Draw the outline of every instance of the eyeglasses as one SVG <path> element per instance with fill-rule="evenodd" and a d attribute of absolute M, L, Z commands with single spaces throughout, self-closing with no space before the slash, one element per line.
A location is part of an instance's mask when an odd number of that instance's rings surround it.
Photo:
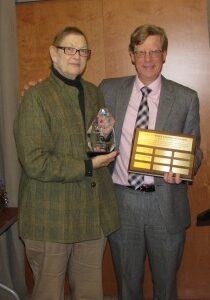
<path fill-rule="evenodd" d="M 162 50 L 158 49 L 156 50 L 151 50 L 147 51 L 139 50 L 134 50 L 134 53 L 137 58 L 145 58 L 146 54 L 147 54 L 152 58 L 159 58 L 162 52 Z"/>
<path fill-rule="evenodd" d="M 61 49 L 63 50 L 66 55 L 74 55 L 78 52 L 80 56 L 85 57 L 89 57 L 91 53 L 91 50 L 89 49 L 78 49 L 71 47 L 65 47 L 59 46 L 55 46 L 56 48 Z"/>

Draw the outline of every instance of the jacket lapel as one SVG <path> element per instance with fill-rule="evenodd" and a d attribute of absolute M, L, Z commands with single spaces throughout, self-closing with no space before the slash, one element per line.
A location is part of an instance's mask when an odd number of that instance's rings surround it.
<path fill-rule="evenodd" d="M 175 99 L 175 94 L 174 96 L 173 90 L 168 80 L 162 76 L 161 90 L 159 103 L 156 121 L 155 130 L 161 131 L 165 129 L 165 126 L 170 114 L 170 112 L 174 103 Z"/>
<path fill-rule="evenodd" d="M 122 134 L 122 128 L 126 112 L 128 104 L 129 103 L 133 87 L 133 85 L 135 80 L 135 76 L 132 76 L 127 78 L 125 79 L 127 80 L 123 81 L 121 88 L 119 88 L 119 91 L 117 97 L 115 113 L 116 125 L 115 124 L 116 130 L 116 139 L 117 147 L 119 147 L 121 132 Z"/>

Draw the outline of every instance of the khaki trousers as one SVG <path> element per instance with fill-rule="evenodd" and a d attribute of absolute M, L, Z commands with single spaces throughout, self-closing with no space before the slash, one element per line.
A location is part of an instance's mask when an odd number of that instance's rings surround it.
<path fill-rule="evenodd" d="M 26 253 L 28 260 L 33 272 L 35 282 L 31 300 L 64 300 L 64 286 L 66 270 L 68 270 L 71 293 L 71 299 L 76 300 L 103 300 L 102 275 L 102 261 L 106 238 L 102 237 L 101 239 L 69 244 L 55 243 L 42 241 L 24 240 L 26 249 Z"/>

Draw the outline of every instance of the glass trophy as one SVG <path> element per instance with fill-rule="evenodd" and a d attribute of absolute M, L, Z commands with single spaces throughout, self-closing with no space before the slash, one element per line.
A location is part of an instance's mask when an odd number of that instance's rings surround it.
<path fill-rule="evenodd" d="M 97 115 L 91 124 L 87 132 L 87 140 L 88 146 L 90 150 L 88 153 L 89 156 L 93 156 L 101 154 L 105 154 L 109 153 L 114 150 L 116 145 L 115 141 L 115 137 L 113 125 L 110 121 L 110 114 L 107 108 L 104 108 L 100 109 Z"/>

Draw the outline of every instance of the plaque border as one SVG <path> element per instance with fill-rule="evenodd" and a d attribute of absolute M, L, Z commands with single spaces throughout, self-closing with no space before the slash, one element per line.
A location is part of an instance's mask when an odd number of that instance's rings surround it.
<path fill-rule="evenodd" d="M 163 171 L 153 169 L 154 163 L 154 158 L 158 157 L 153 153 L 157 149 L 167 151 L 172 151 L 172 156 L 171 161 L 175 152 L 178 152 L 186 154 L 190 154 L 190 159 L 185 161 L 189 161 L 189 167 L 183 166 L 178 166 L 178 168 L 183 168 L 183 171 L 188 169 L 188 174 L 180 173 L 181 179 L 191 181 L 193 180 L 193 170 L 195 155 L 196 137 L 193 135 L 182 134 L 178 134 L 171 132 L 153 130 L 137 128 L 136 127 L 132 143 L 131 152 L 129 163 L 128 172 L 144 174 L 145 175 L 156 176 L 163 177 L 165 172 L 169 172 L 173 168 L 177 167 L 172 162 L 168 164 L 158 164 L 161 166 L 165 166 L 169 167 L 169 170 Z M 159 134 L 163 136 L 173 136 L 178 138 L 185 137 L 192 139 L 192 144 L 191 151 L 186 150 L 174 149 L 158 146 L 153 145 L 153 146 L 145 144 L 138 144 L 139 132 L 154 133 Z M 152 149 L 152 153 L 149 154 L 151 157 L 151 161 L 148 163 L 152 166 L 149 168 L 138 167 L 134 166 L 134 163 L 142 160 L 135 159 L 135 154 L 139 153 L 136 148 L 140 146 L 146 147 Z M 148 155 L 147 153 L 142 152 L 144 156 L 144 154 Z M 157 156 L 161 158 L 166 156 Z"/>

